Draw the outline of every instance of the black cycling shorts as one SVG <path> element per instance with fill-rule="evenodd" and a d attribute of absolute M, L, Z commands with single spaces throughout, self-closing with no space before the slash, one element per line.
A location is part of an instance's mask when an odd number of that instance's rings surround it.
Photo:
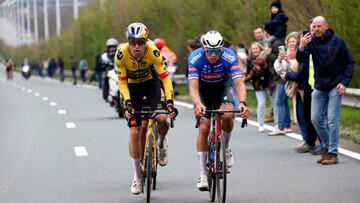
<path fill-rule="evenodd" d="M 163 102 L 161 102 L 161 89 L 160 80 L 155 79 L 151 79 L 142 83 L 128 83 L 128 86 L 130 94 L 131 102 L 135 111 L 140 111 L 144 109 L 145 106 L 146 110 L 153 110 L 162 109 L 163 107 Z M 141 126 L 141 120 L 148 118 L 137 114 L 136 113 L 133 117 L 128 120 L 128 125 L 129 127 L 136 126 Z"/>
<path fill-rule="evenodd" d="M 227 104 L 234 105 L 234 93 L 233 89 L 231 85 L 232 80 L 230 79 L 229 79 L 225 82 L 216 84 L 200 83 L 199 86 L 199 90 L 200 96 L 202 103 L 206 106 L 207 110 L 217 110 L 223 104 Z M 206 114 L 205 116 L 206 118 L 210 118 L 210 114 Z"/>

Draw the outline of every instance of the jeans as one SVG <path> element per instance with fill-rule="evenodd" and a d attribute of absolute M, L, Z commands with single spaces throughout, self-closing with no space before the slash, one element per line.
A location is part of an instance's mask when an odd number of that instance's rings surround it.
<path fill-rule="evenodd" d="M 303 140 L 304 141 L 306 141 L 308 136 L 308 134 L 305 120 L 304 115 L 304 103 L 299 92 L 297 92 L 296 95 L 296 114 L 300 130 Z"/>
<path fill-rule="evenodd" d="M 289 128 L 290 126 L 290 112 L 288 104 L 288 98 L 285 92 L 285 82 L 283 81 L 276 84 L 276 96 L 275 100 L 277 108 L 278 122 L 278 128 L 282 130 L 285 128 Z"/>
<path fill-rule="evenodd" d="M 342 96 L 338 93 L 337 87 L 336 87 L 329 91 L 322 91 L 315 89 L 312 94 L 311 113 L 311 120 L 319 136 L 322 141 L 322 146 L 327 149 L 329 153 L 338 154 L 339 132 L 340 113 L 341 103 Z"/>
<path fill-rule="evenodd" d="M 267 94 L 266 89 L 262 89 L 262 90 L 255 91 L 257 102 L 257 120 L 259 124 L 259 126 L 263 126 L 264 124 L 266 109 L 266 100 Z"/>
<path fill-rule="evenodd" d="M 274 117 L 274 123 L 276 127 L 278 124 L 278 112 L 276 102 L 276 86 L 275 84 L 273 89 L 272 91 L 270 86 L 267 90 L 267 93 L 270 97 L 271 109 L 273 113 Z"/>

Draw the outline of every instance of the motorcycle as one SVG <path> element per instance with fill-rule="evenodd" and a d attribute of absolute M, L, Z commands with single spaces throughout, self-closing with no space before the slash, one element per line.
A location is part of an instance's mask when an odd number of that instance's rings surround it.
<path fill-rule="evenodd" d="M 122 118 L 124 117 L 123 106 L 123 100 L 120 94 L 118 87 L 117 80 L 118 82 L 118 77 L 116 73 L 115 74 L 115 69 L 113 69 L 107 72 L 107 73 L 109 89 L 109 92 L 107 100 L 112 108 L 113 107 L 114 107 L 119 117 Z"/>
<path fill-rule="evenodd" d="M 124 117 L 123 106 L 123 101 L 119 92 L 117 82 L 118 78 L 114 67 L 115 67 L 113 61 L 109 59 L 109 58 L 105 52 L 101 57 L 104 71 L 105 72 L 105 76 L 103 81 L 102 94 L 104 100 L 109 103 L 110 106 L 115 108 L 116 111 L 119 117 L 122 118 Z"/>
<path fill-rule="evenodd" d="M 29 65 L 24 65 L 21 72 L 22 75 L 27 81 L 31 75 L 31 70 Z"/>

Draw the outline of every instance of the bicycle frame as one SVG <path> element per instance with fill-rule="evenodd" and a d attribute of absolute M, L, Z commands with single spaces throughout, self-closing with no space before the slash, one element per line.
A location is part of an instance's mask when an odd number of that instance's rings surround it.
<path fill-rule="evenodd" d="M 155 124 L 156 122 L 154 118 L 150 118 L 148 122 L 148 128 L 147 130 L 145 143 L 143 153 L 142 166 L 142 170 L 144 171 L 146 167 L 146 165 L 148 154 L 148 150 L 149 150 L 147 146 L 149 146 L 149 138 L 152 137 L 152 143 L 151 145 L 152 147 L 153 169 L 155 173 L 157 169 L 157 153 L 156 149 L 157 145 L 156 143 L 155 128 Z"/>

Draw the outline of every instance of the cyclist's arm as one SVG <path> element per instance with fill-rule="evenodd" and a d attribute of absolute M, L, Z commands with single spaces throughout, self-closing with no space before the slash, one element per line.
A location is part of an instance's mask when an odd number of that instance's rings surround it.
<path fill-rule="evenodd" d="M 172 83 L 165 65 L 163 62 L 162 57 L 159 51 L 158 50 L 154 50 L 154 58 L 157 74 L 158 72 L 159 77 L 162 82 L 164 88 L 165 94 L 167 100 L 174 100 L 174 93 Z"/>
<path fill-rule="evenodd" d="M 123 56 L 121 52 L 121 49 L 118 49 L 116 54 L 115 61 L 116 65 L 116 69 L 115 69 L 118 76 L 118 87 L 124 101 L 129 100 L 130 100 L 130 95 L 128 86 L 127 81 L 127 74 L 126 67 L 123 63 Z"/>
<path fill-rule="evenodd" d="M 192 100 L 195 106 L 198 106 L 202 104 L 201 99 L 199 93 L 199 81 L 197 80 L 189 80 L 189 93 Z"/>
<path fill-rule="evenodd" d="M 242 100 L 242 102 L 245 102 L 247 97 L 246 87 L 242 79 L 240 78 L 236 78 L 238 79 L 233 80 L 234 85 L 236 89 L 236 91 L 238 98 L 239 104 Z"/>

